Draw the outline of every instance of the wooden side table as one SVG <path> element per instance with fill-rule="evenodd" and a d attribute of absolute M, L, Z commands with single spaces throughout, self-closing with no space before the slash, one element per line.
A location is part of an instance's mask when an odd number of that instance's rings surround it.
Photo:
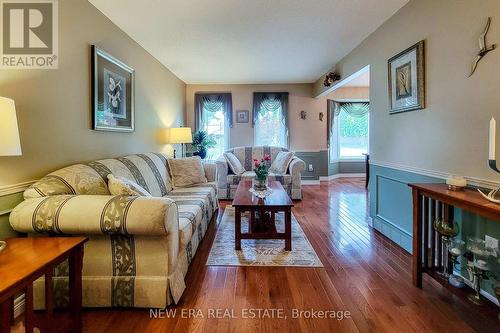
<path fill-rule="evenodd" d="M 30 238 L 19 238 L 7 239 L 7 248 L 0 253 L 0 333 L 10 332 L 13 299 L 17 294 L 25 293 L 25 320 L 26 332 L 32 333 L 35 326 L 43 332 L 69 331 L 76 332 L 82 332 L 81 315 L 82 291 L 82 271 L 84 244 L 88 239 L 84 237 L 34 237 Z M 66 321 L 54 316 L 53 274 L 54 268 L 68 258 L 69 263 L 70 320 Z M 33 310 L 33 282 L 45 274 L 45 315 L 39 321 Z"/>

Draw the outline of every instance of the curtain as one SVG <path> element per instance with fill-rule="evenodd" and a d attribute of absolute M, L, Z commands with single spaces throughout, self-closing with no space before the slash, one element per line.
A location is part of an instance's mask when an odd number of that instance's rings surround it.
<path fill-rule="evenodd" d="M 288 147 L 289 134 L 288 113 L 288 98 L 289 94 L 288 92 L 268 93 L 254 92 L 253 100 L 252 119 L 252 127 L 255 127 L 256 122 L 260 113 L 267 111 L 275 111 L 281 107 L 281 120 L 284 125 L 285 129 L 286 145 Z"/>
<path fill-rule="evenodd" d="M 219 110 L 222 105 L 224 114 L 229 127 L 233 127 L 232 97 L 231 93 L 195 93 L 195 129 L 196 131 L 200 130 L 201 125 L 203 117 L 203 112 L 215 112 Z"/>

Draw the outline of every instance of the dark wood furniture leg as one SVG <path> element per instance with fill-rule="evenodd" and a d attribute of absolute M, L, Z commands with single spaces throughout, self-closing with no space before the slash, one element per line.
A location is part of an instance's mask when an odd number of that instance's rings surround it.
<path fill-rule="evenodd" d="M 422 288 L 422 200 L 421 195 L 419 191 L 414 188 L 412 192 L 413 198 L 413 219 L 414 217 L 413 226 L 413 270 L 412 275 L 413 285 L 419 288 Z"/>
<path fill-rule="evenodd" d="M 83 244 L 73 251 L 69 258 L 69 279 L 70 301 L 70 306 L 71 316 L 73 320 L 73 328 L 72 332 L 78 333 L 82 333 L 82 320 L 81 316 L 82 296 L 82 276 L 83 254 Z"/>
<path fill-rule="evenodd" d="M 26 288 L 25 293 L 25 329 L 27 333 L 33 333 L 34 326 L 33 305 L 33 286 L 30 282 Z"/>
<path fill-rule="evenodd" d="M 370 161 L 370 156 L 369 154 L 365 154 L 365 178 L 366 176 L 365 184 L 365 188 L 368 188 L 369 184 L 370 172 L 370 166 L 369 159 Z"/>
<path fill-rule="evenodd" d="M 54 304 L 53 281 L 53 272 L 54 270 L 52 266 L 45 275 L 45 332 L 53 332 L 54 316 Z"/>
<path fill-rule="evenodd" d="M 11 320 L 10 319 L 10 311 L 9 306 L 10 308 L 11 300 L 9 299 L 0 304 L 0 333 L 10 333 Z"/>
<path fill-rule="evenodd" d="M 285 217 L 285 249 L 286 251 L 290 251 L 292 250 L 291 239 L 291 209 L 289 208 L 287 208 L 284 213 Z"/>
<path fill-rule="evenodd" d="M 241 211 L 240 209 L 236 207 L 235 210 L 235 250 L 241 250 Z"/>

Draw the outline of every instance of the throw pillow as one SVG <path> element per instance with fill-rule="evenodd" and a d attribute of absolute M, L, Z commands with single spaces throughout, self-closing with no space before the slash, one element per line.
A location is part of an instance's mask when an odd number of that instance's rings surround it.
<path fill-rule="evenodd" d="M 194 185 L 208 182 L 205 174 L 201 159 L 198 155 L 193 157 L 173 159 L 168 159 L 168 163 L 174 189 L 175 188 L 186 187 Z"/>
<path fill-rule="evenodd" d="M 234 174 L 239 175 L 243 174 L 245 171 L 245 169 L 237 157 L 232 153 L 228 152 L 223 154 L 226 161 L 233 172 Z"/>
<path fill-rule="evenodd" d="M 144 196 L 151 197 L 151 194 L 142 187 L 136 183 L 132 181 L 122 177 L 115 177 L 112 173 L 107 176 L 108 180 L 108 186 L 109 192 L 113 195 L 137 196 Z"/>
<path fill-rule="evenodd" d="M 291 161 L 294 156 L 294 152 L 290 152 L 280 151 L 272 163 L 270 168 L 269 171 L 278 174 L 285 174 Z"/>

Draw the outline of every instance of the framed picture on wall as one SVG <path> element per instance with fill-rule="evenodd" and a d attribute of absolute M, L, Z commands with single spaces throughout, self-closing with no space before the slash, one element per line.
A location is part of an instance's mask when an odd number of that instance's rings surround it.
<path fill-rule="evenodd" d="M 390 109 L 390 113 L 397 113 L 425 108 L 425 73 L 424 50 L 424 41 L 422 40 L 388 60 L 388 80 Z"/>
<path fill-rule="evenodd" d="M 247 110 L 240 110 L 236 112 L 236 122 L 239 123 L 248 123 L 249 121 L 249 111 Z"/>
<path fill-rule="evenodd" d="M 94 130 L 108 131 L 129 132 L 134 131 L 134 70 L 129 66 L 93 45 L 91 46 L 91 63 L 92 73 L 91 77 L 92 87 L 92 125 Z"/>

